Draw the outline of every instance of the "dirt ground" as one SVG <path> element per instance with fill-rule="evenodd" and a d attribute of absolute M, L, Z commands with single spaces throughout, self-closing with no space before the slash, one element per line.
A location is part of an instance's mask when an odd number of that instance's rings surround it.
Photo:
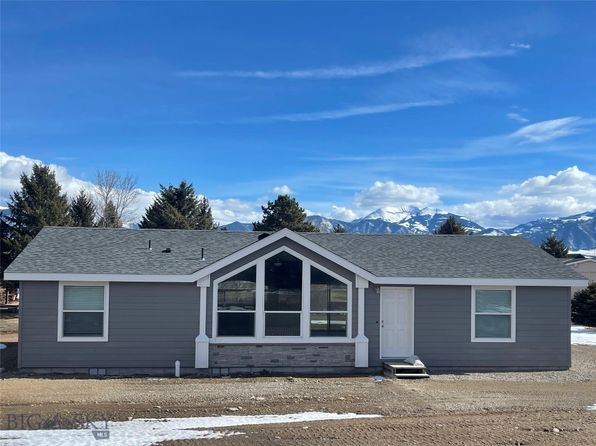
<path fill-rule="evenodd" d="M 379 414 L 382 418 L 234 427 L 241 435 L 208 440 L 169 441 L 167 445 L 196 445 L 206 443 L 221 445 L 393 445 L 401 443 L 416 445 L 596 445 L 596 412 L 586 408 L 596 403 L 596 346 L 572 346 L 572 369 L 559 372 L 451 374 L 433 375 L 429 380 L 384 380 L 378 383 L 372 376 L 315 378 L 289 377 L 213 378 L 145 378 L 31 377 L 20 375 L 15 371 L 17 344 L 17 319 L 4 312 L 0 321 L 0 340 L 9 347 L 0 351 L 0 364 L 5 370 L 0 381 L 0 430 L 11 427 L 8 421 L 30 416 L 35 420 L 60 419 L 59 427 L 71 428 L 74 419 L 123 421 L 136 418 L 190 417 L 232 415 L 282 414 L 309 411 Z"/>
<path fill-rule="evenodd" d="M 280 414 L 306 411 L 347 412 L 383 415 L 383 418 L 254 426 L 233 428 L 245 434 L 213 440 L 175 441 L 166 444 L 201 444 L 205 442 L 224 445 L 289 445 L 329 444 L 333 445 L 394 444 L 489 445 L 596 444 L 596 412 L 587 410 L 587 406 L 596 404 L 596 347 L 573 346 L 573 369 L 562 372 L 450 375 L 435 375 L 427 380 L 385 380 L 377 383 L 372 377 L 295 378 L 279 377 L 239 378 L 119 378 L 39 378 L 12 376 L 0 380 L 0 427 L 6 428 L 8 417 L 23 414 L 47 418 L 58 415 L 66 421 L 82 415 L 90 419 L 121 421 L 131 418 L 150 418 L 231 415 Z"/>

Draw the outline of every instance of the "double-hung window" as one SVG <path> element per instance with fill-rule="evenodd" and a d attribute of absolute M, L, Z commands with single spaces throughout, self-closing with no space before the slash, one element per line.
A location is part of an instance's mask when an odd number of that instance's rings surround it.
<path fill-rule="evenodd" d="M 515 288 L 472 287 L 472 342 L 515 342 Z"/>
<path fill-rule="evenodd" d="M 311 269 L 311 285 L 310 296 L 311 300 L 310 309 L 310 336 L 315 337 L 345 337 L 347 333 L 348 309 L 348 288 L 346 284 L 329 275 L 313 266 Z"/>
<path fill-rule="evenodd" d="M 58 337 L 58 341 L 108 341 L 108 300 L 109 292 L 107 284 L 69 284 L 61 283 L 59 294 Z"/>

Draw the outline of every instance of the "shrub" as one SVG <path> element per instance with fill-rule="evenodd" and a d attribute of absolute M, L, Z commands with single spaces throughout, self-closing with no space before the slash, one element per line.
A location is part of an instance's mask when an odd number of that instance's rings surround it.
<path fill-rule="evenodd" d="M 574 297 L 572 300 L 572 309 L 571 313 L 573 322 L 577 324 L 592 326 L 596 326 L 596 283 L 592 283 L 586 288 L 575 293 Z"/>

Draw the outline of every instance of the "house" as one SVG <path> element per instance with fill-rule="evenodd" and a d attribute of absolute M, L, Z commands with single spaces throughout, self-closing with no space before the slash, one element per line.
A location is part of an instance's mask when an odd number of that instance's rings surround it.
<path fill-rule="evenodd" d="M 296 233 L 286 229 L 274 233 L 178 230 L 148 230 L 46 227 L 5 271 L 6 280 L 20 281 L 21 297 L 19 339 L 19 367 L 30 372 L 77 372 L 99 374 L 171 373 L 178 360 L 184 373 L 212 374 L 269 371 L 281 373 L 350 373 L 379 371 L 384 363 L 417 354 L 430 369 L 471 370 L 538 370 L 567 369 L 570 365 L 570 287 L 586 285 L 587 279 L 520 237 Z"/>
<path fill-rule="evenodd" d="M 588 284 L 596 283 L 596 258 L 588 257 L 580 256 L 582 257 L 563 259 L 563 263 L 564 263 L 576 271 L 588 280 Z M 586 287 L 575 287 L 571 290 L 574 293 Z"/>

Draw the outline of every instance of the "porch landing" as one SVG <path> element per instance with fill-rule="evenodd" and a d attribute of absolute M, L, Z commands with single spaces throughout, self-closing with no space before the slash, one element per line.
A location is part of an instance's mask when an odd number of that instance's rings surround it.
<path fill-rule="evenodd" d="M 417 357 L 414 361 L 410 361 L 409 358 L 402 360 L 395 360 L 383 362 L 383 367 L 384 375 L 391 378 L 429 378 L 425 365 Z"/>

